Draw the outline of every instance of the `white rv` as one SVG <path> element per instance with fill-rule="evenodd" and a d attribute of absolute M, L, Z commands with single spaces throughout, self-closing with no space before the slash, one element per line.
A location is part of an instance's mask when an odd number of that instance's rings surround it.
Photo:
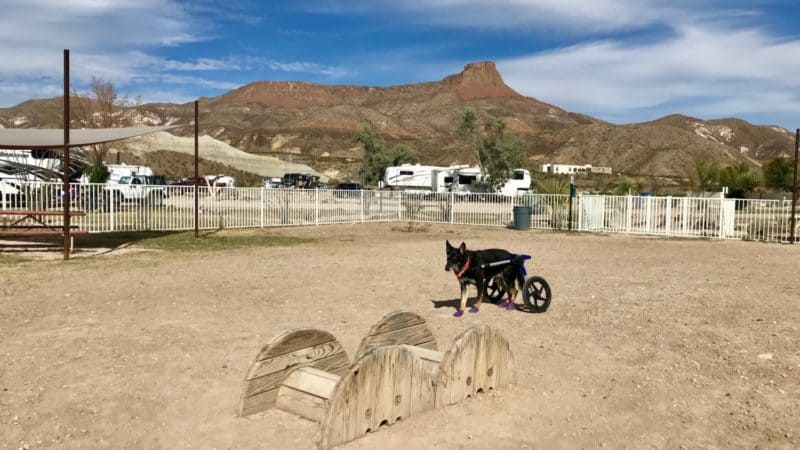
<path fill-rule="evenodd" d="M 442 192 L 473 193 L 482 192 L 481 185 L 486 177 L 480 168 L 458 165 L 447 167 L 404 164 L 400 166 L 388 167 L 384 175 L 384 182 L 387 187 L 408 190 L 417 190 L 429 192 Z M 510 196 L 529 192 L 531 185 L 531 177 L 529 171 L 525 169 L 515 169 L 510 180 L 498 189 L 497 193 Z"/>
<path fill-rule="evenodd" d="M 435 173 L 445 171 L 449 168 L 444 167 L 415 164 L 404 164 L 400 166 L 387 167 L 384 174 L 384 183 L 386 187 L 408 190 L 414 190 L 437 191 L 434 186 Z"/>
<path fill-rule="evenodd" d="M 457 170 L 451 190 L 457 192 L 473 193 L 482 192 L 481 187 L 481 183 L 486 181 L 486 175 L 478 168 L 474 168 L 470 167 Z M 531 177 L 529 171 L 525 169 L 515 169 L 512 174 L 511 178 L 507 180 L 504 184 L 497 189 L 496 193 L 508 196 L 529 193 L 531 185 Z"/>
<path fill-rule="evenodd" d="M 121 179 L 125 177 L 131 178 L 137 176 L 153 176 L 154 172 L 150 167 L 138 165 L 129 165 L 122 163 L 124 164 L 116 164 L 106 165 L 109 171 L 109 177 L 105 184 L 119 184 Z M 89 179 L 88 175 L 84 173 L 81 177 L 79 181 L 82 184 L 89 184 Z"/>

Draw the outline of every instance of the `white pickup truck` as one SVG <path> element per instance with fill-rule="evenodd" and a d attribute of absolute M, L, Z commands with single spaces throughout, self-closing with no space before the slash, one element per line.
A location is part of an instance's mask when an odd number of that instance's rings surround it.
<path fill-rule="evenodd" d="M 113 200 L 115 204 L 119 205 L 125 202 L 133 202 L 146 204 L 150 206 L 162 206 L 167 195 L 167 190 L 165 181 L 163 177 L 159 176 L 132 175 L 121 177 L 118 183 L 105 186 L 106 194 L 109 201 Z"/>

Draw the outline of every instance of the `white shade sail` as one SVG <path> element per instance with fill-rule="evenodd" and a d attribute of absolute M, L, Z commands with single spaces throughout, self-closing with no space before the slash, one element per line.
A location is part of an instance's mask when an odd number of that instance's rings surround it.
<path fill-rule="evenodd" d="M 64 147 L 63 129 L 30 129 L 0 128 L 0 149 L 52 149 L 57 150 Z M 79 147 L 110 142 L 167 130 L 179 127 L 179 125 L 172 125 L 168 126 L 115 128 L 85 129 L 71 129 L 69 147 Z"/>

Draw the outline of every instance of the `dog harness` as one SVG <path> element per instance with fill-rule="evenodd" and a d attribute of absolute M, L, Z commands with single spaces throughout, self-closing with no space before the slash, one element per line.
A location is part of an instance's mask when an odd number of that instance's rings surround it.
<path fill-rule="evenodd" d="M 470 267 L 470 262 L 469 258 L 468 258 L 465 265 L 462 268 L 462 269 L 457 272 L 454 272 L 456 277 L 456 278 L 460 280 L 464 274 Z"/>

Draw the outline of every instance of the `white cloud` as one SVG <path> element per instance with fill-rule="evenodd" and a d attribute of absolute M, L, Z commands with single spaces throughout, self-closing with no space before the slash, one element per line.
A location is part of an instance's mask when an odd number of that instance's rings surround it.
<path fill-rule="evenodd" d="M 321 2 L 304 2 L 296 7 L 319 13 L 350 14 L 372 14 L 393 17 L 400 15 L 401 19 L 408 22 L 480 29 L 539 31 L 565 31 L 581 34 L 642 27 L 655 24 L 667 24 L 684 21 L 689 17 L 706 20 L 722 16 L 740 17 L 750 12 L 745 9 L 731 9 L 738 5 L 749 6 L 747 0 L 706 0 L 699 2 L 695 0 L 498 0 L 491 1 L 479 0 L 373 0 L 368 2 L 351 0 L 328 0 Z M 721 4 L 725 8 L 716 8 Z"/>
<path fill-rule="evenodd" d="M 640 45 L 629 45 L 619 41 L 595 42 L 497 62 L 508 84 L 522 93 L 571 110 L 607 117 L 621 118 L 626 121 L 640 121 L 675 112 L 710 115 L 758 115 L 763 113 L 796 111 L 800 98 L 800 59 L 790 56 L 800 54 L 800 40 L 780 40 L 758 30 L 733 30 L 725 28 L 704 28 L 687 24 L 678 28 L 675 35 L 661 41 Z M 643 112 L 651 117 L 642 117 Z"/>

